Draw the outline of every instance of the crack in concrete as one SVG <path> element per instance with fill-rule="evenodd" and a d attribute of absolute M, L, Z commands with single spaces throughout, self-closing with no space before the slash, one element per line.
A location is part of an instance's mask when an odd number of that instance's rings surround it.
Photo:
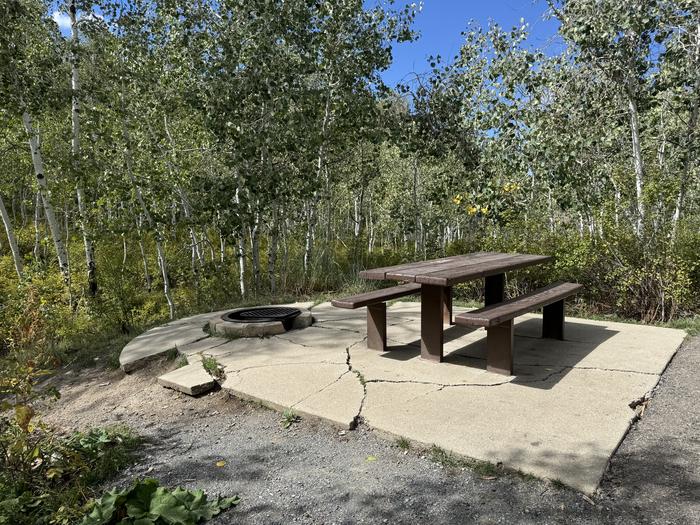
<path fill-rule="evenodd" d="M 350 349 L 366 340 L 366 337 L 359 341 L 354 343 L 347 347 L 346 348 L 347 359 L 346 360 L 346 364 L 348 368 L 347 372 L 351 372 L 355 374 L 363 389 L 363 395 L 357 412 L 350 425 L 350 430 L 355 430 L 362 421 L 362 413 L 367 395 L 367 391 L 366 382 L 361 372 L 353 368 L 351 360 L 351 354 Z"/>
<path fill-rule="evenodd" d="M 440 391 L 446 388 L 477 387 L 492 387 L 499 386 L 511 383 L 516 384 L 528 384 L 546 382 L 554 376 L 563 373 L 566 369 L 566 367 L 559 369 L 548 374 L 544 377 L 530 380 L 521 380 L 516 382 L 512 379 L 494 383 L 441 383 L 429 381 L 409 380 L 398 380 L 382 379 L 378 378 L 365 380 L 365 383 L 377 383 L 400 384 L 416 384 L 440 387 L 436 391 Z"/>
<path fill-rule="evenodd" d="M 316 391 L 309 394 L 301 399 L 290 406 L 290 408 L 294 408 L 311 397 L 322 392 L 328 388 L 332 386 L 342 379 L 342 377 L 349 373 L 349 370 L 347 370 L 342 373 L 335 379 L 320 389 Z M 342 363 L 337 363 L 340 364 Z"/>
<path fill-rule="evenodd" d="M 333 327 L 323 326 L 319 324 L 320 325 L 314 325 L 315 327 L 327 330 L 340 331 L 347 332 L 355 334 L 360 334 L 363 332 L 359 330 L 352 330 L 347 328 L 337 327 Z"/>

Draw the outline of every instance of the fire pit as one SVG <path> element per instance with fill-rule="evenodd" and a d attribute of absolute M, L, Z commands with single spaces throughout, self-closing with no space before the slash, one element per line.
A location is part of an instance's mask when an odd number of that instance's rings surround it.
<path fill-rule="evenodd" d="M 292 329 L 306 328 L 314 322 L 311 313 L 307 310 L 283 306 L 264 306 L 262 307 L 236 309 L 223 315 L 219 318 L 210 321 L 210 328 L 213 333 L 217 333 L 231 337 L 260 337 L 280 334 Z"/>

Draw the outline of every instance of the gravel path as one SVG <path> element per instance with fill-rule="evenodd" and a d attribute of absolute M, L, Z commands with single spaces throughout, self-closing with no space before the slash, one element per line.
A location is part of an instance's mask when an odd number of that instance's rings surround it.
<path fill-rule="evenodd" d="M 480 474 L 470 469 L 446 467 L 431 460 L 429 451 L 404 450 L 364 426 L 347 433 L 324 424 L 306 419 L 286 430 L 280 425 L 281 414 L 233 399 L 222 391 L 194 399 L 157 386 L 154 374 L 173 364 L 159 363 L 128 376 L 115 372 L 88 371 L 59 378 L 63 397 L 46 419 L 69 429 L 124 422 L 148 438 L 140 462 L 124 473 L 118 484 L 128 483 L 134 476 L 157 477 L 163 484 L 202 488 L 211 493 L 241 495 L 241 505 L 213 520 L 214 524 L 331 523 L 417 523 L 538 524 L 555 523 L 580 524 L 689 524 L 700 523 L 699 413 L 694 403 L 699 398 L 700 338 L 695 338 L 681 348 L 663 377 L 654 397 L 615 455 L 597 496 L 591 501 L 572 490 L 547 482 L 500 471 L 496 476 Z"/>

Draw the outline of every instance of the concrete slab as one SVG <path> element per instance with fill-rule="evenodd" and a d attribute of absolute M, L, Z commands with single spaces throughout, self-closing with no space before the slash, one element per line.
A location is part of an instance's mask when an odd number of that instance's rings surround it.
<path fill-rule="evenodd" d="M 200 353 L 206 350 L 210 350 L 229 342 L 229 339 L 217 337 L 208 337 L 198 341 L 177 347 L 178 353 L 185 355 L 190 355 Z"/>
<path fill-rule="evenodd" d="M 172 371 L 157 378 L 158 383 L 168 388 L 171 388 L 189 395 L 198 395 L 206 392 L 212 389 L 215 385 L 215 381 L 212 377 L 203 367 L 200 363 L 193 363 Z"/>
<path fill-rule="evenodd" d="M 290 408 L 303 415 L 322 418 L 344 428 L 349 428 L 360 410 L 364 389 L 355 376 L 348 371 L 347 364 L 338 364 L 316 363 L 312 365 L 301 363 L 284 363 L 244 369 L 239 372 L 226 372 L 227 377 L 222 387 L 243 398 L 258 401 L 270 407 L 281 411 Z"/>
<path fill-rule="evenodd" d="M 178 323 L 165 325 L 154 328 L 138 336 L 126 345 L 120 354 L 119 360 L 121 369 L 127 373 L 141 367 L 148 361 L 178 347 L 187 345 L 208 337 L 208 335 L 199 324 Z"/>
<path fill-rule="evenodd" d="M 367 384 L 367 396 L 363 414 L 369 425 L 396 436 L 403 436 L 428 446 L 434 444 L 457 454 L 504 465 L 545 478 L 556 479 L 586 493 L 594 492 L 607 464 L 608 459 L 624 435 L 634 413 L 627 404 L 639 394 L 653 388 L 656 378 L 640 374 L 585 370 L 562 378 L 541 376 L 544 388 L 510 382 L 495 386 L 467 386 L 441 387 L 422 384 L 380 382 Z"/>
<path fill-rule="evenodd" d="M 501 462 L 507 467 L 562 482 L 589 494 L 594 491 L 609 458 L 626 432 L 635 413 L 628 405 L 653 389 L 665 367 L 685 337 L 684 331 L 647 326 L 567 318 L 567 341 L 540 339 L 541 317 L 530 314 L 517 319 L 515 345 L 515 376 L 507 377 L 485 371 L 485 331 L 450 326 L 445 333 L 445 362 L 438 364 L 420 360 L 420 303 L 398 302 L 389 306 L 389 349 L 384 353 L 365 348 L 365 310 L 342 310 L 325 303 L 312 307 L 316 325 L 269 338 L 237 339 L 207 349 L 225 368 L 227 379 L 222 386 L 241 398 L 253 399 L 280 410 L 291 408 L 304 415 L 322 418 L 340 427 L 351 428 L 359 415 L 378 432 L 402 437 L 427 446 L 435 444 L 453 453 L 492 462 Z M 187 359 L 196 360 L 201 354 L 191 352 Z"/>

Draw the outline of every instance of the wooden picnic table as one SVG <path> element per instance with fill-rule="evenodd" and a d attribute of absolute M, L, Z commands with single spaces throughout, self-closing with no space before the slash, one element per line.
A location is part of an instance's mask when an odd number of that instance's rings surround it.
<path fill-rule="evenodd" d="M 361 278 L 375 280 L 391 280 L 421 284 L 421 358 L 440 362 L 443 358 L 444 324 L 452 325 L 452 285 L 484 277 L 485 283 L 485 306 L 503 302 L 505 285 L 505 272 L 551 261 L 551 256 L 492 252 L 478 252 L 469 254 L 366 270 L 359 273 Z"/>

